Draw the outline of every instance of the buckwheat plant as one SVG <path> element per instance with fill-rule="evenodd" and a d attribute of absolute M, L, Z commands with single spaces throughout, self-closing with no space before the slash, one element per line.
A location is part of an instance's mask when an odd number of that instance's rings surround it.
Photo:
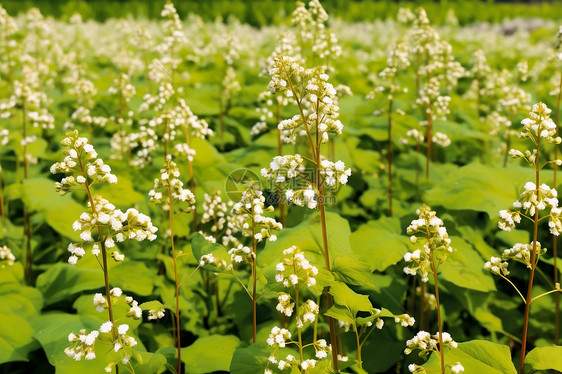
<path fill-rule="evenodd" d="M 114 80 L 113 84 L 108 91 L 117 98 L 118 104 L 118 116 L 111 116 L 109 119 L 110 122 L 115 124 L 117 128 L 110 141 L 110 145 L 114 151 L 111 158 L 126 160 L 130 159 L 131 152 L 138 144 L 135 134 L 131 134 L 131 130 L 133 125 L 133 113 L 129 107 L 129 103 L 132 97 L 136 94 L 136 90 L 128 75 L 124 73 Z"/>
<path fill-rule="evenodd" d="M 181 329 L 179 307 L 179 297 L 180 281 L 178 278 L 177 263 L 177 259 L 180 254 L 176 253 L 174 242 L 174 202 L 184 205 L 183 211 L 188 212 L 195 209 L 195 197 L 191 191 L 183 188 L 183 182 L 179 181 L 180 173 L 177 164 L 172 160 L 171 155 L 168 155 L 165 161 L 165 167 L 160 170 L 160 178 L 155 179 L 153 188 L 149 193 L 151 202 L 158 204 L 163 204 L 162 208 L 169 213 L 169 229 L 173 263 L 174 267 L 175 296 L 176 300 L 176 333 L 178 362 L 177 373 L 181 373 L 181 346 L 180 335 Z"/>
<path fill-rule="evenodd" d="M 5 75 L 7 81 L 11 84 L 13 80 L 14 70 L 17 64 L 16 57 L 18 46 L 18 44 L 15 38 L 18 31 L 18 26 L 14 19 L 8 14 L 4 8 L 0 4 L 0 33 L 4 36 L 0 42 L 0 69 Z"/>
<path fill-rule="evenodd" d="M 11 96 L 0 104 L 0 118 L 18 117 L 21 113 L 21 140 L 20 142 L 21 148 L 17 149 L 18 161 L 23 168 L 23 180 L 28 178 L 29 164 L 37 163 L 37 159 L 33 155 L 28 152 L 28 145 L 36 141 L 37 135 L 33 133 L 34 128 L 39 129 L 40 127 L 44 131 L 54 129 L 54 118 L 46 108 L 49 102 L 47 96 L 42 88 L 39 74 L 34 69 L 29 63 L 22 66 L 22 75 L 20 79 L 13 81 L 13 90 Z M 23 223 L 25 250 L 24 272 L 25 280 L 29 285 L 32 281 L 31 276 L 32 264 L 31 241 L 32 232 L 30 218 L 30 214 L 24 203 L 23 210 Z M 30 61 L 33 61 L 29 55 L 25 55 L 20 58 Z"/>
<path fill-rule="evenodd" d="M 308 9 L 304 2 L 297 1 L 297 8 L 293 11 L 291 21 L 297 28 L 297 34 L 300 45 L 301 52 L 312 51 L 311 65 L 318 65 L 320 61 L 328 72 L 332 71 L 331 63 L 333 58 L 339 57 L 342 52 L 342 48 L 338 44 L 337 36 L 328 28 L 328 21 L 329 17 L 319 0 L 311 0 L 308 4 Z"/>
<path fill-rule="evenodd" d="M 461 77 L 465 75 L 464 69 L 454 58 L 451 45 L 440 37 L 437 31 L 431 26 L 425 10 L 418 8 L 412 26 L 405 37 L 410 42 L 411 54 L 410 60 L 416 71 L 416 89 L 418 96 L 416 102 L 423 110 L 426 119 L 419 124 L 426 127 L 426 140 L 427 144 L 425 173 L 427 180 L 429 177 L 429 161 L 431 156 L 432 142 L 432 124 L 437 118 L 444 117 L 449 113 L 449 103 L 451 99 L 448 94 L 453 88 Z M 440 93 L 443 87 L 445 94 Z M 422 78 L 425 83 L 422 85 Z"/>
<path fill-rule="evenodd" d="M 287 328 L 273 327 L 267 341 L 268 345 L 274 348 L 269 358 L 266 366 L 265 373 L 272 373 L 270 366 L 275 365 L 281 372 L 289 368 L 300 369 L 302 373 L 307 373 L 317 366 L 319 360 L 325 359 L 331 353 L 331 346 L 327 344 L 326 340 L 316 338 L 317 323 L 319 307 L 313 299 L 301 300 L 302 294 L 308 290 L 315 296 L 316 276 L 319 270 L 305 258 L 303 252 L 295 246 L 293 246 L 283 251 L 285 258 L 275 266 L 277 273 L 275 277 L 276 282 L 280 283 L 285 287 L 287 292 L 279 292 L 276 309 L 286 317 L 294 317 L 297 334 L 297 340 L 291 340 L 292 334 Z M 281 349 L 292 344 L 296 345 L 300 356 L 297 358 L 290 354 L 281 359 L 279 354 Z M 314 323 L 314 333 L 313 342 L 304 345 L 302 331 Z M 305 349 L 314 347 L 314 358 L 305 354 Z"/>
<path fill-rule="evenodd" d="M 157 229 L 152 223 L 149 217 L 131 208 L 124 213 L 100 195 L 95 195 L 92 190 L 93 186 L 100 183 L 117 183 L 117 177 L 111 173 L 111 168 L 99 158 L 93 146 L 89 144 L 87 138 L 79 137 L 78 131 L 74 130 L 67 133 L 61 144 L 65 146 L 64 154 L 66 155 L 63 161 L 52 164 L 50 171 L 54 174 L 62 173 L 71 174 L 55 184 L 55 188 L 62 196 L 73 190 L 84 190 L 88 197 L 88 211 L 81 214 L 78 220 L 74 222 L 73 227 L 74 231 L 81 231 L 80 236 L 82 242 L 69 244 L 68 251 L 72 254 L 67 261 L 74 266 L 86 253 L 86 249 L 91 249 L 91 254 L 95 256 L 104 274 L 105 292 L 105 302 L 102 306 L 108 310 L 109 321 L 100 327 L 99 333 L 93 333 L 86 341 L 79 337 L 74 338 L 68 337 L 71 342 L 79 341 L 90 347 L 98 337 L 102 340 L 110 337 L 117 353 L 123 345 L 134 346 L 133 341 L 128 338 L 126 334 L 128 327 L 117 326 L 113 311 L 112 296 L 117 297 L 121 296 L 121 291 L 110 290 L 108 262 L 108 254 L 117 262 L 123 261 L 125 256 L 116 248 L 116 243 L 120 243 L 127 239 L 133 239 L 140 241 L 157 239 L 155 233 Z M 76 360 L 91 352 L 85 347 L 73 349 L 74 355 L 68 354 Z M 112 361 L 105 370 L 109 372 L 118 364 Z M 86 359 L 91 359 L 95 357 L 90 354 Z M 101 252 L 102 261 L 98 260 Z"/>
<path fill-rule="evenodd" d="M 109 373 L 115 368 L 118 373 L 118 364 L 128 365 L 127 369 L 131 372 L 135 372 L 130 359 L 135 356 L 134 348 L 137 344 L 136 338 L 128 334 L 130 326 L 126 323 L 121 323 L 124 319 L 129 318 L 136 320 L 142 319 L 142 313 L 143 309 L 133 297 L 125 295 L 120 288 L 115 287 L 110 290 L 110 294 L 109 298 L 104 297 L 101 293 L 96 293 L 93 298 L 93 303 L 99 313 L 103 312 L 111 306 L 124 305 L 129 308 L 128 313 L 112 322 L 111 320 L 103 323 L 98 329 L 88 332 L 84 329 L 81 329 L 78 334 L 73 332 L 69 334 L 68 339 L 70 346 L 63 350 L 69 358 L 79 361 L 83 358 L 86 360 L 92 360 L 96 358 L 96 342 L 105 348 L 100 348 L 103 352 L 106 361 L 109 361 L 104 370 Z M 148 320 L 161 319 L 164 315 L 164 308 L 153 309 L 148 311 Z"/>
<path fill-rule="evenodd" d="M 504 251 L 501 258 L 493 257 L 485 264 L 484 268 L 508 281 L 515 289 L 525 304 L 525 312 L 520 363 L 520 373 L 522 374 L 526 350 L 529 317 L 531 303 L 537 299 L 548 294 L 561 291 L 559 282 L 555 284 L 555 289 L 532 298 L 532 291 L 535 272 L 539 259 L 547 250 L 537 241 L 539 222 L 544 219 L 548 219 L 549 230 L 552 235 L 558 236 L 562 230 L 562 210 L 558 207 L 557 190 L 545 184 L 540 182 L 540 170 L 548 164 L 562 165 L 562 160 L 541 160 L 541 155 L 544 155 L 546 147 L 550 144 L 556 146 L 562 142 L 561 138 L 557 134 L 557 127 L 550 117 L 551 110 L 543 103 L 534 104 L 528 118 L 522 121 L 523 128 L 520 136 L 527 139 L 533 144 L 531 148 L 524 151 L 513 149 L 509 152 L 512 157 L 524 159 L 535 171 L 535 182 L 527 182 L 518 200 L 512 205 L 519 210 L 503 210 L 499 212 L 500 220 L 497 227 L 505 231 L 511 231 L 524 217 L 533 223 L 532 242 L 528 244 L 518 243 L 511 248 Z M 523 263 L 529 270 L 529 277 L 526 297 L 507 277 L 509 275 L 508 264 L 509 259 Z M 541 215 L 541 211 L 546 211 L 546 214 Z"/>
<path fill-rule="evenodd" d="M 334 188 L 340 184 L 346 184 L 351 173 L 351 169 L 346 167 L 342 161 L 333 162 L 323 157 L 321 150 L 323 144 L 328 142 L 330 134 L 341 134 L 343 125 L 339 119 L 339 108 L 337 104 L 337 91 L 328 80 L 329 78 L 322 67 L 307 70 L 296 57 L 280 56 L 275 59 L 274 67 L 270 70 L 271 80 L 268 86 L 272 92 L 282 92 L 296 104 L 300 113 L 280 122 L 277 128 L 290 131 L 290 137 L 305 136 L 310 150 L 308 157 L 299 155 L 276 156 L 267 168 L 261 170 L 262 175 L 277 182 L 297 181 L 303 184 L 297 189 L 287 188 L 284 193 L 287 200 L 297 205 L 320 210 L 323 249 L 326 269 L 330 271 L 325 208 L 326 188 Z M 335 348 L 335 326 L 333 318 L 329 318 L 331 346 Z M 337 371 L 337 349 L 333 348 L 334 367 Z M 331 296 L 326 289 L 328 308 L 332 306 L 333 301 Z M 306 174 L 307 166 L 311 164 L 312 176 Z"/>
<path fill-rule="evenodd" d="M 435 352 L 438 354 L 443 351 L 443 345 L 452 348 L 457 348 L 457 344 L 448 333 L 437 333 L 435 336 L 425 331 L 421 331 L 406 343 L 407 347 L 404 352 L 409 355 L 414 350 L 420 350 L 419 356 L 423 357 Z M 464 368 L 459 361 L 453 364 L 447 364 L 444 368 L 442 365 L 442 373 L 444 373 L 446 368 L 450 368 L 451 373 L 457 373 L 464 372 Z M 422 366 L 414 364 L 410 364 L 407 369 L 412 373 L 426 373 L 426 369 Z"/>
<path fill-rule="evenodd" d="M 223 73 L 220 85 L 219 100 L 219 120 L 221 132 L 220 137 L 222 138 L 226 130 L 225 119 L 232 105 L 233 96 L 241 90 L 241 86 L 237 79 L 235 68 L 236 63 L 240 58 L 240 53 L 241 47 L 237 38 L 232 33 L 228 33 L 221 37 L 218 42 L 220 47 L 218 51 L 221 57 L 223 64 Z"/>
<path fill-rule="evenodd" d="M 441 219 L 436 216 L 436 212 L 432 211 L 430 207 L 424 204 L 416 212 L 420 218 L 412 221 L 407 230 L 408 235 L 411 235 L 410 240 L 412 244 L 418 243 L 418 239 L 425 240 L 425 243 L 419 248 L 404 255 L 404 261 L 409 265 L 403 269 L 405 273 L 412 276 L 419 275 L 422 281 L 422 285 L 429 281 L 429 276 L 432 275 L 434 284 L 435 294 L 435 299 L 438 321 L 438 333 L 434 337 L 438 340 L 433 344 L 431 344 L 430 334 L 424 331 L 420 331 L 417 337 L 407 342 L 408 347 L 405 351 L 406 354 L 417 348 L 422 350 L 423 355 L 426 355 L 432 351 L 436 351 L 440 355 L 441 367 L 441 374 L 445 373 L 444 347 L 445 343 L 454 348 L 456 347 L 456 343 L 452 344 L 448 344 L 451 340 L 449 334 L 443 332 L 441 315 L 438 283 L 437 274 L 439 265 L 447 259 L 447 254 L 453 252 L 451 241 Z M 419 371 L 424 369 L 416 366 L 410 368 L 410 372 L 414 368 Z M 420 339 L 426 343 L 426 345 L 417 344 Z M 439 346 L 437 350 L 436 346 L 438 341 Z M 421 292 L 425 292 L 423 286 Z"/>
<path fill-rule="evenodd" d="M 393 107 L 394 95 L 407 92 L 407 88 L 404 88 L 397 84 L 396 79 L 399 73 L 403 71 L 410 66 L 409 53 L 407 46 L 404 42 L 399 40 L 390 47 L 387 59 L 387 66 L 378 75 L 381 82 L 368 96 L 368 98 L 374 98 L 377 93 L 381 93 L 386 95 L 388 100 L 387 117 L 387 127 L 388 133 L 387 150 L 387 165 L 389 216 L 393 216 L 392 205 L 392 115 L 394 111 Z"/>
<path fill-rule="evenodd" d="M 398 324 L 404 327 L 415 325 L 415 319 L 406 314 L 396 315 L 385 309 L 374 308 L 367 295 L 358 295 L 346 285 L 340 282 L 334 282 L 330 288 L 330 292 L 334 297 L 334 305 L 325 314 L 336 318 L 340 327 L 346 332 L 351 331 L 355 334 L 355 338 L 357 347 L 357 362 L 358 368 L 362 370 L 362 349 L 364 344 L 375 329 L 379 330 L 383 328 L 385 322 L 384 318 L 391 318 Z"/>
<path fill-rule="evenodd" d="M 560 26 L 556 37 L 557 39 L 554 47 L 555 51 L 553 59 L 553 64 L 558 72 L 556 73 L 559 77 L 556 87 L 551 93 L 557 96 L 555 112 L 555 121 L 558 136 L 558 129 L 560 117 L 560 109 L 562 94 L 562 26 Z M 555 344 L 559 344 L 560 316 L 560 296 L 557 292 L 555 295 Z M 557 239 L 556 235 L 553 239 L 553 254 L 554 282 L 555 284 L 559 283 L 559 272 L 557 266 L 557 259 L 558 255 L 557 244 Z M 553 185 L 557 187 L 557 164 L 553 163 Z M 555 146 L 554 157 L 555 160 L 559 158 L 559 150 L 557 146 Z M 552 78 L 556 79 L 556 75 Z"/>
<path fill-rule="evenodd" d="M 236 247 L 228 250 L 233 263 L 250 262 L 251 268 L 252 294 L 251 292 L 253 315 L 253 342 L 256 343 L 257 321 L 257 301 L 258 297 L 257 290 L 257 247 L 259 243 L 267 239 L 274 242 L 277 238 L 273 230 L 282 230 L 282 225 L 274 219 L 264 215 L 265 212 L 271 212 L 274 208 L 271 206 L 265 208 L 265 198 L 255 185 L 250 185 L 242 194 L 240 201 L 234 204 L 232 211 L 236 217 L 234 224 L 243 236 L 251 238 L 252 247 L 250 248 L 241 244 Z"/>
<path fill-rule="evenodd" d="M 160 15 L 164 21 L 162 25 L 163 29 L 163 38 L 161 43 L 155 47 L 160 56 L 160 60 L 155 60 L 150 64 L 149 73 L 150 71 L 149 79 L 159 82 L 165 80 L 174 81 L 176 69 L 182 60 L 178 56 L 178 52 L 183 46 L 187 45 L 188 41 L 183 31 L 182 23 L 172 2 L 167 1 Z"/>

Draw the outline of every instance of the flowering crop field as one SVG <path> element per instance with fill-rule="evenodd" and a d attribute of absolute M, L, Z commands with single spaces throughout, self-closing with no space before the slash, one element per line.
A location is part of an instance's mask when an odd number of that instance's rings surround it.
<path fill-rule="evenodd" d="M 111 19 L 104 22 L 84 21 L 78 13 L 64 21 L 43 17 L 37 8 L 13 17 L 0 6 L 0 372 L 5 373 L 326 373 L 554 373 L 562 370 L 558 236 L 562 229 L 562 212 L 556 195 L 560 179 L 559 129 L 562 80 L 562 29 L 555 21 L 534 19 L 459 25 L 453 11 L 440 26 L 421 8 L 401 8 L 394 19 L 353 24 L 330 17 L 318 0 L 307 3 L 297 2 L 283 24 L 255 28 L 235 20 L 207 22 L 192 14 L 181 20 L 171 2 L 165 5 L 158 20 Z"/>

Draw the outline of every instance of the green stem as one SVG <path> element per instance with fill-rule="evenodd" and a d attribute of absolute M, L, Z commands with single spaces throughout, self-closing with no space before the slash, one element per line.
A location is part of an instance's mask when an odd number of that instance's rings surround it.
<path fill-rule="evenodd" d="M 362 361 L 361 354 L 362 346 L 360 342 L 360 338 L 359 333 L 356 326 L 355 325 L 355 330 L 357 349 L 357 360 L 358 368 L 361 369 L 362 369 Z"/>

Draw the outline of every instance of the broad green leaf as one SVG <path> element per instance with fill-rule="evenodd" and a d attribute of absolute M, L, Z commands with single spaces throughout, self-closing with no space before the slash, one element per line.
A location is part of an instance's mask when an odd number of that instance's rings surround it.
<path fill-rule="evenodd" d="M 544 370 L 551 370 L 562 371 L 562 346 L 547 346 L 545 347 L 538 347 L 533 349 L 526 355 L 524 365 L 524 373 L 529 374 Z"/>
<path fill-rule="evenodd" d="M 331 286 L 329 292 L 334 298 L 335 303 L 341 306 L 347 307 L 351 312 L 354 318 L 358 311 L 370 312 L 373 308 L 368 296 L 358 294 L 349 288 L 345 283 L 339 282 L 334 282 Z"/>
<path fill-rule="evenodd" d="M 41 310 L 43 303 L 43 298 L 41 293 L 36 288 L 28 287 L 14 283 L 5 283 L 0 285 L 0 300 L 3 300 L 0 304 L 0 313 L 11 314 L 29 318 L 37 314 Z"/>
<path fill-rule="evenodd" d="M 103 273 L 101 269 L 83 268 L 63 263 L 59 263 L 54 265 L 45 272 L 40 275 L 37 280 L 37 287 L 43 294 L 46 304 L 50 305 L 70 297 L 82 291 L 91 290 L 104 287 Z M 130 292 L 145 296 L 149 295 L 152 291 L 154 285 L 152 272 L 142 263 L 131 261 L 127 261 L 109 268 L 111 285 L 118 285 L 126 292 Z"/>
<path fill-rule="evenodd" d="M 446 349 L 445 354 L 445 364 L 453 365 L 457 362 L 460 362 L 464 368 L 465 373 L 507 374 L 515 374 L 516 371 L 511 359 L 511 353 L 508 346 L 503 345 L 483 340 L 473 340 L 463 343 L 459 343 L 457 348 Z M 436 370 L 440 368 L 440 359 L 438 354 L 433 353 L 428 361 L 423 367 Z"/>
<path fill-rule="evenodd" d="M 447 260 L 439 266 L 439 270 L 443 278 L 452 283 L 460 287 L 486 292 L 492 291 L 496 289 L 495 284 L 491 275 L 483 270 L 483 266 L 485 262 L 479 254 L 475 251 L 471 245 L 459 237 L 451 236 L 451 245 L 456 251 L 447 254 Z"/>
<path fill-rule="evenodd" d="M 270 354 L 270 350 L 266 343 L 256 343 L 242 349 L 241 347 L 237 348 L 232 357 L 230 368 L 230 374 L 263 374 Z"/>
<path fill-rule="evenodd" d="M 134 369 L 136 374 L 157 374 L 165 372 L 166 368 L 167 358 L 162 354 L 157 352 L 153 353 L 149 352 L 140 352 L 134 357 L 138 360 L 134 365 Z"/>
<path fill-rule="evenodd" d="M 72 231 L 72 225 L 74 221 L 78 219 L 81 213 L 86 209 L 72 199 L 70 195 L 61 196 L 54 190 L 54 181 L 44 178 L 33 178 L 24 180 L 22 186 L 22 198 L 27 207 L 33 211 L 42 213 L 47 224 L 60 234 L 74 241 L 80 241 L 79 232 Z"/>
<path fill-rule="evenodd" d="M 346 257 L 340 256 L 334 260 L 334 263 L 331 269 L 335 279 L 351 285 L 359 286 L 363 288 L 376 291 L 380 291 L 384 286 L 380 284 L 375 274 L 371 273 L 368 268 L 368 265 L 351 256 Z"/>
<path fill-rule="evenodd" d="M 499 210 L 509 208 L 517 198 L 518 194 L 509 173 L 502 169 L 476 163 L 471 163 L 447 174 L 445 178 L 424 194 L 424 201 L 433 206 L 443 206 L 450 210 L 465 210 L 484 211 L 491 217 L 496 217 Z M 481 191 L 481 193 L 475 193 L 475 191 Z"/>
<path fill-rule="evenodd" d="M 223 335 L 210 335 L 210 336 L 199 338 L 190 346 L 182 349 L 182 359 L 185 363 L 186 367 L 186 372 L 191 373 L 208 373 L 216 371 L 226 371 L 230 368 L 233 355 L 240 342 L 239 338 L 233 335 L 221 336 Z"/>
<path fill-rule="evenodd" d="M 350 239 L 352 251 L 355 255 L 362 256 L 369 265 L 369 271 L 382 271 L 395 264 L 400 261 L 408 250 L 409 246 L 409 241 L 405 236 L 401 235 L 400 222 L 399 218 L 384 217 L 376 221 L 371 221 L 368 223 L 360 226 L 358 230 L 352 233 Z"/>
<path fill-rule="evenodd" d="M 37 345 L 33 337 L 34 330 L 28 321 L 24 318 L 15 314 L 8 314 L 0 312 L 0 318 L 3 327 L 0 330 L 0 364 L 12 361 L 28 361 L 27 355 L 31 351 L 35 350 Z"/>
<path fill-rule="evenodd" d="M 96 192 L 102 195 L 106 199 L 118 207 L 123 207 L 127 208 L 135 204 L 143 202 L 146 200 L 145 196 L 135 190 L 132 181 L 123 175 L 119 175 L 117 184 L 102 184 Z"/>
<path fill-rule="evenodd" d="M 61 312 L 53 312 L 42 315 L 33 321 L 33 326 L 36 332 L 33 336 L 41 345 L 44 351 L 50 364 L 55 367 L 57 373 L 70 374 L 80 373 L 85 374 L 103 373 L 106 365 L 104 361 L 101 347 L 96 347 L 97 358 L 90 361 L 83 360 L 79 361 L 75 361 L 70 358 L 64 353 L 64 349 L 69 346 L 68 339 L 68 335 L 72 332 L 77 332 L 81 329 L 85 329 L 89 331 L 100 328 L 99 321 L 77 315 L 69 314 Z"/>
<path fill-rule="evenodd" d="M 338 320 L 352 324 L 355 322 L 355 315 L 351 313 L 351 311 L 347 308 L 343 306 L 337 305 L 333 305 L 329 310 L 324 313 L 324 315 L 331 317 Z"/>
<path fill-rule="evenodd" d="M 308 218 L 293 228 L 284 229 L 278 233 L 278 241 L 272 242 L 267 242 L 265 248 L 258 253 L 258 263 L 264 266 L 276 264 L 283 256 L 282 251 L 294 245 L 305 252 L 305 257 L 313 263 L 320 264 L 324 264 L 322 232 L 319 214 L 311 214 Z M 330 260 L 332 263 L 339 257 L 344 257 L 348 258 L 352 256 L 350 241 L 350 230 L 348 221 L 334 212 L 326 212 L 326 219 L 328 246 L 330 255 Z M 300 209 L 297 206 L 293 209 Z"/>

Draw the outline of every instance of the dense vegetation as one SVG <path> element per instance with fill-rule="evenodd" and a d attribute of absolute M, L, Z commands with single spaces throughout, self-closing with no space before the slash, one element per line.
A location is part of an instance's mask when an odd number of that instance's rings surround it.
<path fill-rule="evenodd" d="M 203 18 L 192 13 L 181 19 L 172 3 L 123 3 L 123 13 L 139 5 L 138 13 L 152 14 L 148 7 L 159 5 L 159 19 L 116 19 L 85 2 L 70 2 L 62 11 L 77 9 L 104 21 L 84 20 L 80 14 L 47 19 L 35 8 L 15 17 L 0 6 L 0 258 L 0 371 L 10 373 L 188 372 L 275 373 L 378 372 L 525 373 L 561 371 L 558 235 L 562 228 L 562 215 L 557 196 L 560 162 L 558 129 L 562 80 L 562 28 L 552 18 L 558 3 L 535 7 L 545 18 L 470 24 L 476 13 L 463 13 L 462 26 L 453 8 L 400 8 L 390 3 L 325 2 L 328 11 L 350 10 L 347 20 L 330 17 L 318 0 L 306 4 L 254 7 L 233 3 L 246 23 L 233 17 L 214 20 L 231 5 L 216 1 L 200 8 Z M 386 7 L 384 19 L 353 23 L 367 7 Z M 503 8 L 493 7 L 477 14 L 480 20 L 497 20 Z"/>

